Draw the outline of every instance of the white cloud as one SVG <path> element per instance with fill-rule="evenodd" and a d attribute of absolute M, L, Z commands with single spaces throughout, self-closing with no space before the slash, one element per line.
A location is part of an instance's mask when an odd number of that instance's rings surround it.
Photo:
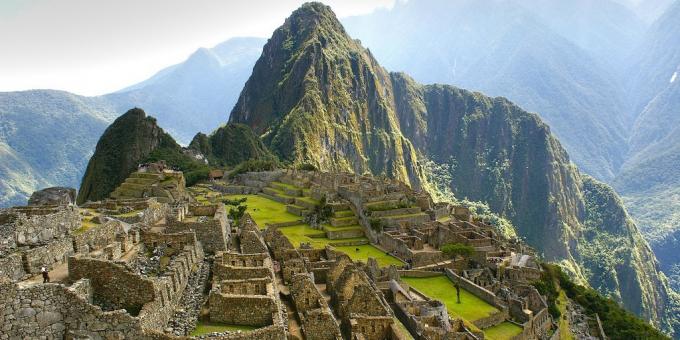
<path fill-rule="evenodd" d="M 670 83 L 676 82 L 675 81 L 677 78 L 678 73 L 676 70 L 676 73 L 675 71 L 670 79 Z"/>

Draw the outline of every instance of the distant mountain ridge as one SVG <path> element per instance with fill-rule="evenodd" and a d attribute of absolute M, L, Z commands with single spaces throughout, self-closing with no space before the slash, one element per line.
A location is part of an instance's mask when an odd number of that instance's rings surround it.
<path fill-rule="evenodd" d="M 228 114 L 260 53 L 265 40 L 258 38 L 233 38 L 210 49 L 199 49 L 184 62 L 165 68 L 149 79 L 111 94 L 97 97 L 85 97 L 63 91 L 39 90 L 0 93 L 0 190 L 0 207 L 25 204 L 32 192 L 41 188 L 57 185 L 63 185 L 77 188 L 80 184 L 85 168 L 99 138 L 108 124 L 120 115 L 134 107 L 141 107 L 158 117 L 159 122 L 182 143 L 187 144 L 198 131 L 210 132 L 228 119 Z"/>

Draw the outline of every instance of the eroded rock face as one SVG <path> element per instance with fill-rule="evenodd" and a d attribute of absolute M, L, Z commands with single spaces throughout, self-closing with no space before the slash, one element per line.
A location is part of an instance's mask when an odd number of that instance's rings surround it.
<path fill-rule="evenodd" d="M 28 202 L 28 206 L 49 205 L 65 205 L 74 204 L 76 199 L 76 191 L 74 188 L 62 187 L 50 187 L 37 191 L 33 192 Z"/>

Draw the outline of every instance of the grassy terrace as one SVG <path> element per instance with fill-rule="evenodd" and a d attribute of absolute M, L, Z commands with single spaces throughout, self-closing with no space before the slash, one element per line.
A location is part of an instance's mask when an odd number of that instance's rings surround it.
<path fill-rule="evenodd" d="M 191 332 L 190 336 L 198 336 L 215 332 L 219 332 L 218 333 L 230 331 L 230 332 L 237 331 L 250 331 L 258 328 L 257 327 L 236 325 L 232 325 L 203 321 L 199 321 L 197 325 L 195 331 Z"/>
<path fill-rule="evenodd" d="M 244 198 L 247 198 L 246 202 L 243 204 L 247 206 L 247 211 L 255 221 L 261 228 L 265 228 L 267 223 L 276 223 L 298 221 L 302 218 L 286 211 L 286 207 L 284 204 L 256 195 L 229 195 L 224 197 L 232 200 Z"/>
<path fill-rule="evenodd" d="M 279 229 L 293 244 L 295 247 L 299 247 L 300 243 L 304 242 L 308 242 L 315 248 L 323 248 L 327 245 L 331 245 L 338 250 L 348 254 L 354 260 L 366 262 L 370 256 L 376 259 L 381 266 L 387 266 L 393 264 L 399 266 L 404 265 L 401 261 L 394 257 L 386 254 L 382 251 L 374 246 L 369 244 L 353 246 L 338 246 L 333 244 L 340 242 L 362 241 L 367 239 L 364 237 L 336 240 L 331 240 L 325 237 L 325 233 L 319 230 L 313 229 L 308 225 L 302 225 L 283 227 Z"/>
<path fill-rule="evenodd" d="M 460 317 L 470 322 L 484 318 L 494 313 L 499 311 L 498 309 L 465 290 L 461 288 L 460 290 L 461 304 L 456 303 L 456 290 L 454 284 L 444 275 L 424 278 L 402 277 L 402 280 L 419 291 L 431 298 L 442 301 L 446 305 L 450 315 Z"/>
<path fill-rule="evenodd" d="M 487 339 L 494 340 L 508 340 L 522 333 L 523 328 L 515 324 L 506 321 L 495 326 L 485 329 L 484 332 Z"/>

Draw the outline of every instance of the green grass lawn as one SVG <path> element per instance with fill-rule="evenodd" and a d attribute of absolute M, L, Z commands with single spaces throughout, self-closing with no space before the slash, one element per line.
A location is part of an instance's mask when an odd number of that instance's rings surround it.
<path fill-rule="evenodd" d="M 338 250 L 345 253 L 354 260 L 366 262 L 369 257 L 376 258 L 380 266 L 388 266 L 392 264 L 399 266 L 404 265 L 401 261 L 394 257 L 386 254 L 381 250 L 370 244 L 353 246 L 336 246 L 332 243 L 365 240 L 363 237 L 337 240 L 331 240 L 325 237 L 309 237 L 310 234 L 325 235 L 323 231 L 313 229 L 307 225 L 295 225 L 297 226 L 283 227 L 278 229 L 291 241 L 295 247 L 299 247 L 300 243 L 304 242 L 308 242 L 315 248 L 323 248 L 327 245 L 331 245 Z"/>
<path fill-rule="evenodd" d="M 234 200 L 236 199 L 247 198 L 246 202 L 244 203 L 247 207 L 247 211 L 259 226 L 260 228 L 264 229 L 267 223 L 276 223 L 289 222 L 301 220 L 301 217 L 292 214 L 286 211 L 286 205 L 257 195 L 227 195 L 222 197 Z M 227 211 L 228 211 L 231 206 L 227 206 Z"/>
<path fill-rule="evenodd" d="M 491 340 L 508 340 L 519 334 L 523 332 L 523 328 L 515 324 L 506 321 L 495 326 L 488 328 L 484 329 L 485 338 Z"/>
<path fill-rule="evenodd" d="M 367 262 L 368 258 L 372 257 L 376 259 L 381 267 L 388 266 L 393 264 L 397 266 L 403 265 L 403 262 L 392 256 L 384 253 L 383 251 L 370 244 L 365 245 L 351 246 L 334 246 L 336 249 L 345 253 L 353 260 L 358 261 Z M 357 247 L 360 251 L 355 251 Z"/>
<path fill-rule="evenodd" d="M 194 336 L 198 336 L 210 333 L 216 332 L 239 331 L 237 330 L 246 331 L 250 331 L 258 328 L 256 327 L 250 326 L 232 325 L 216 323 L 204 321 L 199 321 L 197 325 L 195 330 L 189 335 Z"/>
<path fill-rule="evenodd" d="M 284 183 L 275 181 L 271 182 L 273 188 L 273 184 L 275 184 L 282 187 L 289 189 L 296 190 L 301 190 L 304 188 L 296 187 L 296 186 Z"/>
<path fill-rule="evenodd" d="M 431 298 L 442 301 L 447 306 L 450 316 L 458 316 L 470 322 L 486 317 L 499 310 L 464 289 L 460 288 L 461 304 L 456 303 L 456 290 L 454 284 L 445 275 L 438 276 L 425 278 L 402 277 L 403 281 Z"/>

